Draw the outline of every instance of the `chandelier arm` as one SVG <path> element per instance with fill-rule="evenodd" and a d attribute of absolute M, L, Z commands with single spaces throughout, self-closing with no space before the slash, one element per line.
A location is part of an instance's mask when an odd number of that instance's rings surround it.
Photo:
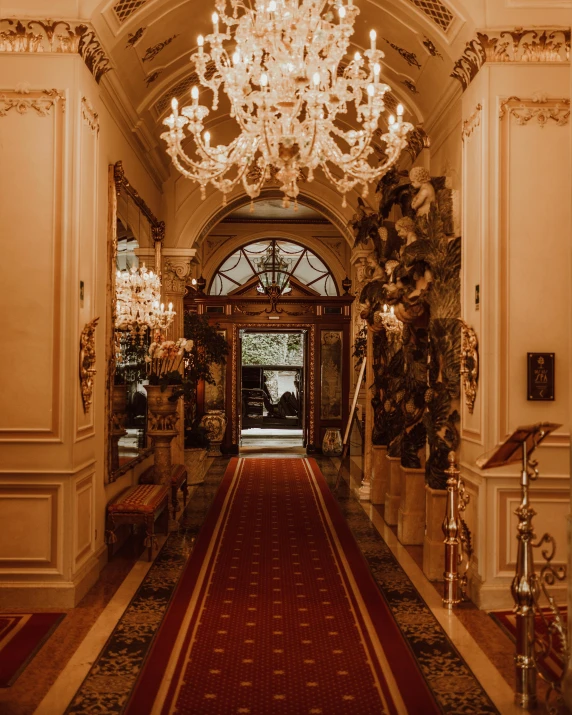
<path fill-rule="evenodd" d="M 342 180 L 337 179 L 331 172 L 329 168 L 326 163 L 322 163 L 321 166 L 328 179 L 344 194 L 353 189 L 356 184 L 360 183 L 359 179 L 352 177 L 352 180 L 348 181 L 346 175 L 344 175 L 344 179 Z"/>
<path fill-rule="evenodd" d="M 251 199 L 260 194 L 263 185 L 275 172 L 286 201 L 297 198 L 301 171 L 309 170 L 308 179 L 312 180 L 314 168 L 322 167 L 329 181 L 344 194 L 361 182 L 367 192 L 369 182 L 383 175 L 397 159 L 406 142 L 405 136 L 412 126 L 403 123 L 401 109 L 384 138 L 387 146 L 382 162 L 375 168 L 369 165 L 374 135 L 385 107 L 383 97 L 390 87 L 379 82 L 379 65 L 384 53 L 376 48 L 373 34 L 371 47 L 346 64 L 341 75 L 338 70 L 348 49 L 359 9 L 354 5 L 339 5 L 331 0 L 267 0 L 230 0 L 230 10 L 225 0 L 214 0 L 219 15 L 213 19 L 213 32 L 206 37 L 211 54 L 203 50 L 203 41 L 193 56 L 200 84 L 213 92 L 212 109 L 216 110 L 221 87 L 231 102 L 231 116 L 238 124 L 239 136 L 228 145 L 212 146 L 203 140 L 203 119 L 210 112 L 206 106 L 198 105 L 198 93 L 193 89 L 193 104 L 183 108 L 179 118 L 177 101 L 173 101 L 173 114 L 164 121 L 171 131 L 164 134 L 175 166 L 204 186 L 209 183 L 226 195 L 240 182 Z M 358 130 L 348 129 L 336 125 L 336 119 L 347 112 L 349 102 L 355 103 Z M 196 159 L 187 156 L 182 146 L 187 131 L 195 140 Z M 333 10 L 339 13 L 339 22 L 324 14 Z M 230 41 L 236 46 L 232 58 Z"/>

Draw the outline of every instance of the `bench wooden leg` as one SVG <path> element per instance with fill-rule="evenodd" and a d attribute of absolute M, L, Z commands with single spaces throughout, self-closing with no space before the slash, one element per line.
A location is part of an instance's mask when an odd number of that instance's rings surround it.
<path fill-rule="evenodd" d="M 112 514 L 108 514 L 106 522 L 106 539 L 108 546 L 108 560 L 112 559 L 113 553 L 113 546 L 117 541 L 117 537 L 115 532 L 116 525 Z"/>
<path fill-rule="evenodd" d="M 178 496 L 177 491 L 178 493 L 178 487 L 175 483 L 172 487 L 172 500 L 173 518 L 176 519 L 176 515 L 180 509 L 179 506 Z"/>
<path fill-rule="evenodd" d="M 153 546 L 155 538 L 154 533 L 154 514 L 150 514 L 145 520 L 146 532 L 145 545 L 148 546 L 148 560 L 152 562 L 153 554 Z"/>
<path fill-rule="evenodd" d="M 184 509 L 186 508 L 188 496 L 188 487 L 187 480 L 185 480 L 183 484 L 181 486 L 181 490 L 183 494 L 183 499 Z"/>

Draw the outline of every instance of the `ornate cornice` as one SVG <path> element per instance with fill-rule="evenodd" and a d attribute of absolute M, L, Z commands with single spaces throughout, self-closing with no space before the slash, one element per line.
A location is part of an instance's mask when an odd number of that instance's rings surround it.
<path fill-rule="evenodd" d="M 570 116 L 570 99 L 549 99 L 545 94 L 538 94 L 529 99 L 524 99 L 514 96 L 502 101 L 499 108 L 499 119 L 501 120 L 506 116 L 514 118 L 519 125 L 525 126 L 536 121 L 543 129 L 549 122 L 553 122 L 558 126 L 564 126 L 568 123 Z"/>
<path fill-rule="evenodd" d="M 24 20 L 5 18 L 0 18 L 0 52 L 38 54 L 42 53 L 73 54 L 79 54 L 98 84 L 104 75 L 112 69 L 111 63 L 104 50 L 91 25 L 79 21 L 30 19 Z"/>
<path fill-rule="evenodd" d="M 479 102 L 474 111 L 468 119 L 463 122 L 462 133 L 462 137 L 463 141 L 469 137 L 470 137 L 474 130 L 480 125 L 481 119 L 482 106 Z"/>
<path fill-rule="evenodd" d="M 476 38 L 467 43 L 462 56 L 458 59 L 450 76 L 456 79 L 461 83 L 464 92 L 485 63 L 525 62 L 530 63 L 559 63 L 569 61 L 571 37 L 571 28 L 515 28 L 511 30 L 488 30 L 476 33 Z"/>
<path fill-rule="evenodd" d="M 0 94 L 0 117 L 6 117 L 9 111 L 14 110 L 20 114 L 25 114 L 32 110 L 36 112 L 40 117 L 44 117 L 50 114 L 52 107 L 59 103 L 63 111 L 65 111 L 65 95 L 60 91 L 56 89 L 44 90 L 30 90 L 27 85 L 21 85 L 13 90 L 6 90 L 6 93 Z"/>

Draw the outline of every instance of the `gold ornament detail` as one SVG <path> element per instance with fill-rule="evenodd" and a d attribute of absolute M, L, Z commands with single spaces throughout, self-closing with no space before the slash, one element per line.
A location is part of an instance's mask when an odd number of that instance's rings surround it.
<path fill-rule="evenodd" d="M 27 84 L 21 84 L 11 92 L 12 96 L 5 94 L 0 94 L 0 117 L 6 117 L 9 111 L 13 110 L 22 115 L 27 113 L 31 110 L 35 111 L 38 116 L 45 117 L 49 115 L 53 107 L 59 102 L 63 112 L 65 109 L 65 95 L 60 91 L 56 89 L 44 90 L 31 90 Z"/>
<path fill-rule="evenodd" d="M 535 29 L 515 28 L 511 30 L 491 30 L 476 33 L 476 38 L 467 43 L 462 56 L 458 59 L 450 76 L 458 80 L 465 91 L 485 62 L 510 62 L 557 63 L 569 61 L 571 32 L 569 28 L 539 28 Z"/>
<path fill-rule="evenodd" d="M 0 18 L 0 52 L 23 53 L 52 53 L 79 54 L 98 84 L 104 75 L 112 69 L 111 64 L 102 46 L 93 29 L 90 25 L 77 21 L 72 23 L 62 20 L 24 20 Z"/>
<path fill-rule="evenodd" d="M 545 93 L 538 93 L 531 98 L 523 100 L 515 96 L 510 97 L 500 103 L 499 116 L 501 120 L 506 116 L 513 117 L 519 125 L 526 126 L 534 120 L 543 128 L 550 122 L 554 122 L 558 126 L 567 126 L 570 116 L 570 99 L 566 98 L 558 99 L 549 99 Z"/>
<path fill-rule="evenodd" d="M 481 120 L 482 105 L 479 103 L 476 107 L 474 111 L 468 119 L 463 122 L 462 133 L 462 140 L 469 138 L 476 128 L 480 126 Z"/>
<path fill-rule="evenodd" d="M 461 367 L 460 371 L 465 397 L 466 405 L 470 414 L 473 414 L 478 387 L 479 371 L 479 363 L 478 340 L 475 330 L 471 327 L 461 320 L 462 330 L 461 361 Z"/>
<path fill-rule="evenodd" d="M 92 105 L 88 99 L 84 96 L 81 101 L 81 107 L 82 117 L 93 133 L 97 135 L 99 134 L 99 118 L 98 114 L 94 109 Z"/>
<path fill-rule="evenodd" d="M 91 407 L 94 381 L 96 370 L 94 366 L 96 361 L 95 342 L 95 329 L 100 318 L 95 318 L 91 322 L 87 323 L 82 331 L 80 338 L 79 373 L 84 413 L 88 413 Z"/>

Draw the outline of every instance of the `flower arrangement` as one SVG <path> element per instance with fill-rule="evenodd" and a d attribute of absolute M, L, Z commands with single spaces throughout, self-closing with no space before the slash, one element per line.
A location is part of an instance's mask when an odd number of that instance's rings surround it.
<path fill-rule="evenodd" d="M 182 365 L 186 367 L 190 357 L 190 353 L 193 348 L 193 341 L 181 337 L 176 341 L 164 340 L 160 334 L 156 333 L 153 341 L 150 345 L 144 359 L 146 366 L 146 375 L 151 385 L 160 385 L 163 391 L 170 385 L 183 385 L 183 375 L 181 371 Z M 182 389 L 175 400 L 183 393 Z"/>

